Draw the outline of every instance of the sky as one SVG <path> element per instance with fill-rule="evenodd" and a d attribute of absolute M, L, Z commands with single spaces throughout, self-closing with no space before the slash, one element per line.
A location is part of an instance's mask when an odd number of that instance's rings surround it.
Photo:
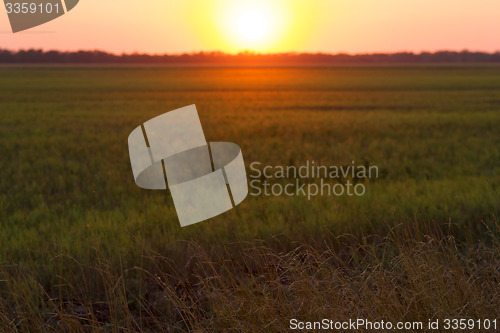
<path fill-rule="evenodd" d="M 412 51 L 464 50 L 493 52 L 500 51 L 500 0 L 251 0 L 82 0 L 74 9 L 58 19 L 26 31 L 12 34 L 6 11 L 0 6 L 0 48 L 13 50 L 33 48 L 47 50 L 100 50 L 118 53 L 177 53 L 207 51 L 217 51 L 236 53 L 245 50 L 260 52 L 294 52 L 359 53 Z"/>

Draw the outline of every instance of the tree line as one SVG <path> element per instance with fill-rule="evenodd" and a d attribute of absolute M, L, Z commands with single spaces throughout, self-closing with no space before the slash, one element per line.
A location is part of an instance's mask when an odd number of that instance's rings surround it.
<path fill-rule="evenodd" d="M 352 64 L 380 64 L 457 63 L 500 63 L 500 52 L 491 53 L 481 52 L 462 51 L 458 52 L 454 51 L 425 52 L 417 53 L 409 52 L 387 53 L 350 54 L 342 53 L 335 54 L 319 53 L 294 53 L 260 54 L 247 51 L 236 54 L 230 54 L 219 52 L 206 52 L 156 55 L 135 53 L 131 54 L 114 54 L 97 50 L 93 51 L 77 51 L 73 52 L 47 51 L 33 49 L 16 51 L 12 51 L 0 49 L 0 63 L 50 63 L 70 64 L 74 63 L 89 64 L 113 64 L 153 64 L 180 65 L 249 66 L 260 66 L 329 65 Z"/>

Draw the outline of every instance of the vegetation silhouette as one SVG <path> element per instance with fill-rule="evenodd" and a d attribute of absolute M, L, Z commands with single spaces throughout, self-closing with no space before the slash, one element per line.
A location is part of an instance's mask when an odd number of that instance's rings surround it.
<path fill-rule="evenodd" d="M 121 54 L 115 54 L 97 50 L 89 51 L 82 50 L 73 52 L 53 51 L 46 51 L 34 49 L 14 51 L 0 49 L 0 63 L 77 63 L 86 64 L 90 63 L 115 64 L 149 64 L 227 66 L 322 66 L 352 64 L 405 64 L 472 63 L 500 63 L 500 52 L 493 53 L 464 51 L 446 51 L 414 53 L 410 52 L 353 54 L 339 53 L 335 54 L 321 53 L 287 53 L 263 54 L 246 51 L 236 54 L 229 54 L 221 52 L 207 52 L 155 55 L 143 53 Z"/>

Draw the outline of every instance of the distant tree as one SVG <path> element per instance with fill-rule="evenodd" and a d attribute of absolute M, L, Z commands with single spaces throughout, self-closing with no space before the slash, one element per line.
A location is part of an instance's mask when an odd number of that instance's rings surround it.
<path fill-rule="evenodd" d="M 15 52 L 0 49 L 0 63 L 89 63 L 162 64 L 180 65 L 185 64 L 259 66 L 257 65 L 272 66 L 281 65 L 285 66 L 302 65 L 324 65 L 357 64 L 426 63 L 500 63 L 500 52 L 492 53 L 463 51 L 459 52 L 452 51 L 424 52 L 416 54 L 411 52 L 361 54 L 352 54 L 340 53 L 336 54 L 318 53 L 295 53 L 261 54 L 246 50 L 234 55 L 216 51 L 210 52 L 187 53 L 171 55 L 167 54 L 159 55 L 154 55 L 135 53 L 118 55 L 96 50 L 90 51 L 62 52 L 54 50 L 46 51 L 32 49 Z"/>

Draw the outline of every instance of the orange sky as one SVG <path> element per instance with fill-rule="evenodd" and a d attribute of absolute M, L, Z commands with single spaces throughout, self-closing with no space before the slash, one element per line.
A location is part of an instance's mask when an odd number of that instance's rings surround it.
<path fill-rule="evenodd" d="M 27 31 L 12 35 L 5 10 L 0 10 L 0 48 L 17 49 L 35 48 L 64 50 L 97 49 L 120 53 L 125 52 L 172 53 L 219 50 L 226 52 L 236 52 L 247 49 L 263 52 L 347 52 L 351 53 L 372 52 L 463 50 L 500 51 L 500 0 L 268 0 L 149 0 L 145 1 L 129 0 L 80 0 L 80 4 L 67 14 L 51 22 Z"/>

